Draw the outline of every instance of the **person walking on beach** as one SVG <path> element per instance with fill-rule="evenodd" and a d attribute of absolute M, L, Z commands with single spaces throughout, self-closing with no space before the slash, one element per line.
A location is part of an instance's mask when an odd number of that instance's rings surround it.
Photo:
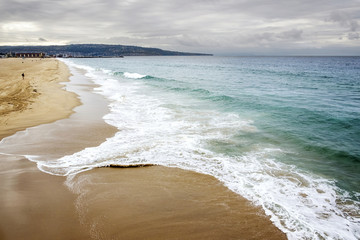
<path fill-rule="evenodd" d="M 23 72 L 22 74 L 22 78 L 24 81 L 24 76 L 25 76 Z"/>

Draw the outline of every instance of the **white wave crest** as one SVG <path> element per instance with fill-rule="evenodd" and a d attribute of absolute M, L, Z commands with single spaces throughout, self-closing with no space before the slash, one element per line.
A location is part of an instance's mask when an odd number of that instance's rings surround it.
<path fill-rule="evenodd" d="M 124 75 L 124 77 L 132 79 L 140 79 L 146 77 L 146 75 L 142 75 L 137 73 L 132 73 L 126 72 L 122 75 Z"/>

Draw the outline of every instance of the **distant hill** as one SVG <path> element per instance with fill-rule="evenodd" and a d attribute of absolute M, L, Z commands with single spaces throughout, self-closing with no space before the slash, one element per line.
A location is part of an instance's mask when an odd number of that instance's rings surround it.
<path fill-rule="evenodd" d="M 213 54 L 191 53 L 185 52 L 169 51 L 156 48 L 148 48 L 135 46 L 117 45 L 93 44 L 72 44 L 70 45 L 39 46 L 0 46 L 0 53 L 10 53 L 8 52 L 16 53 L 39 52 L 43 52 L 49 55 L 64 55 L 76 57 L 108 57 L 131 56 L 194 56 L 211 55 Z"/>

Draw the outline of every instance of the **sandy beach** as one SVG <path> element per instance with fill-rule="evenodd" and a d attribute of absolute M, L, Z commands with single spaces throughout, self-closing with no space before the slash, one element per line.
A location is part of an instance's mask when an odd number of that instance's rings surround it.
<path fill-rule="evenodd" d="M 26 128 L 68 117 L 73 112 L 72 109 L 80 103 L 75 94 L 70 92 L 62 91 L 58 91 L 61 87 L 60 83 L 68 80 L 70 74 L 65 64 L 54 59 L 0 59 L 0 87 L 1 91 L 0 96 L 0 139 L 4 137 Z M 24 78 L 21 77 L 24 73 Z"/>
<path fill-rule="evenodd" d="M 55 176 L 40 171 L 35 163 L 28 160 L 26 156 L 39 156 L 39 162 L 54 159 L 77 152 L 87 147 L 96 146 L 115 134 L 118 130 L 105 123 L 102 118 L 107 112 L 107 101 L 92 91 L 95 86 L 83 75 L 83 70 L 71 69 L 72 77 L 66 65 L 55 59 L 0 59 L 0 66 L 0 114 L 0 192 L 0 239 L 236 239 L 286 239 L 286 235 L 274 226 L 261 208 L 232 192 L 213 177 L 179 169 L 159 166 L 136 168 L 101 168 L 87 171 L 71 177 Z M 69 80 L 69 76 L 71 81 L 65 85 L 58 84 Z M 25 78 L 20 77 L 25 72 Z"/>

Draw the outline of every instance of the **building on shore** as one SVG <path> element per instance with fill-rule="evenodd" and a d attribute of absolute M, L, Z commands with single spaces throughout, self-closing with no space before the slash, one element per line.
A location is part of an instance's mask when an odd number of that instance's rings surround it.
<path fill-rule="evenodd" d="M 36 53 L 34 52 L 30 53 L 16 53 L 15 56 L 19 58 L 43 58 L 45 57 L 45 53 L 39 52 Z"/>

